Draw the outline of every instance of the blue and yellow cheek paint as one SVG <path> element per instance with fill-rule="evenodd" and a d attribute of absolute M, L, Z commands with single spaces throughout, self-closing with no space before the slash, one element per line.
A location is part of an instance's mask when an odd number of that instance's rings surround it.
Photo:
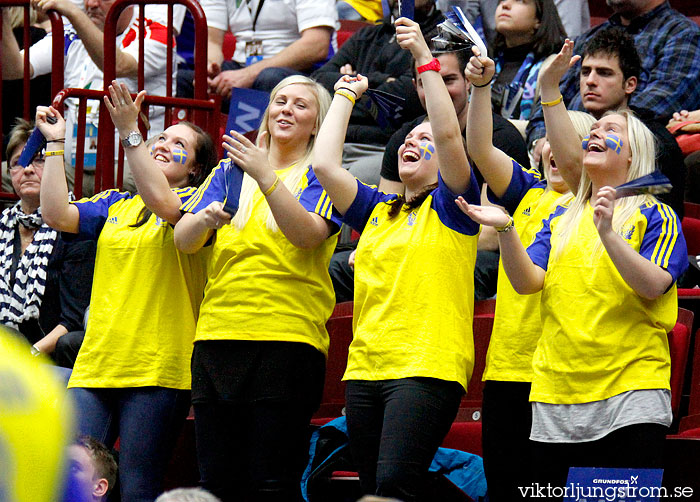
<path fill-rule="evenodd" d="M 614 134 L 608 134 L 605 138 L 605 143 L 607 147 L 614 151 L 618 156 L 621 152 L 621 149 L 623 145 L 622 139 L 618 136 Z M 590 135 L 588 135 L 583 138 L 582 143 L 582 149 L 587 151 L 590 139 Z"/>
<path fill-rule="evenodd" d="M 174 162 L 179 163 L 183 165 L 186 163 L 187 159 L 187 151 L 183 149 L 179 148 L 174 148 L 172 152 L 172 157 Z"/>
<path fill-rule="evenodd" d="M 605 138 L 605 142 L 608 147 L 609 148 L 616 152 L 615 153 L 619 155 L 621 153 L 621 149 L 623 145 L 622 138 L 614 134 L 608 134 Z"/>
<path fill-rule="evenodd" d="M 419 149 L 420 147 L 421 156 L 427 160 L 430 160 L 435 153 L 435 148 L 433 144 L 427 141 L 425 141 L 421 142 Z"/>

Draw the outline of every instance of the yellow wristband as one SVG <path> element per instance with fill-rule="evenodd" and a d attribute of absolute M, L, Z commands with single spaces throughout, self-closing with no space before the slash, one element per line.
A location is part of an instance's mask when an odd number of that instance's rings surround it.
<path fill-rule="evenodd" d="M 562 102 L 563 100 L 563 95 L 559 94 L 561 95 L 555 100 L 547 102 L 543 101 L 541 101 L 541 105 L 549 107 L 554 106 Z"/>
<path fill-rule="evenodd" d="M 276 178 L 272 185 L 265 191 L 264 190 L 263 194 L 265 197 L 269 196 L 276 188 L 280 182 L 282 180 L 277 175 Z"/>
<path fill-rule="evenodd" d="M 513 227 L 514 229 L 514 221 L 512 217 L 509 217 L 509 220 L 507 224 L 501 227 L 495 226 L 495 230 L 499 233 L 504 233 L 510 231 Z"/>
<path fill-rule="evenodd" d="M 339 89 L 335 91 L 335 95 L 340 95 L 348 99 L 352 104 L 353 106 L 355 103 L 355 97 L 345 90 Z"/>
<path fill-rule="evenodd" d="M 53 151 L 46 151 L 44 154 L 45 157 L 56 156 L 63 156 L 64 154 L 64 150 L 57 150 Z"/>

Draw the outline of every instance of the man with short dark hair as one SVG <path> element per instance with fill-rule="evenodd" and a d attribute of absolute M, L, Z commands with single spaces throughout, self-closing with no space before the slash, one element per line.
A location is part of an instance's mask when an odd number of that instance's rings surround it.
<path fill-rule="evenodd" d="M 638 81 L 642 72 L 640 59 L 631 36 L 620 28 L 612 27 L 597 32 L 588 42 L 584 48 L 579 77 L 580 99 L 585 110 L 599 120 L 606 112 L 627 108 L 632 109 L 652 132 L 656 138 L 657 162 L 658 169 L 669 178 L 673 186 L 671 193 L 656 196 L 661 200 L 671 206 L 681 218 L 683 214 L 685 171 L 682 154 L 674 138 L 667 130 L 663 122 L 656 119 L 650 112 L 630 104 L 631 97 L 636 96 Z"/>
<path fill-rule="evenodd" d="M 75 442 L 69 448 L 68 455 L 70 462 L 70 470 L 73 481 L 78 483 L 87 493 L 91 502 L 102 502 L 107 500 L 109 493 L 116 483 L 117 471 L 116 461 L 108 449 L 100 442 L 89 436 L 82 435 L 77 437 Z"/>
<path fill-rule="evenodd" d="M 607 0 L 608 6 L 615 12 L 607 21 L 576 38 L 574 53 L 581 54 L 584 46 L 599 32 L 611 27 L 617 27 L 627 32 L 633 39 L 636 48 L 641 57 L 642 70 L 637 81 L 637 91 L 629 102 L 636 110 L 644 110 L 651 116 L 666 122 L 675 110 L 700 108 L 700 86 L 696 85 L 700 77 L 700 28 L 691 20 L 671 8 L 667 0 Z M 579 67 L 575 65 L 566 74 L 559 85 L 568 110 L 584 110 L 583 99 L 579 92 Z M 533 148 L 535 160 L 538 161 L 545 130 L 541 108 L 538 102 L 527 127 L 528 144 Z"/>

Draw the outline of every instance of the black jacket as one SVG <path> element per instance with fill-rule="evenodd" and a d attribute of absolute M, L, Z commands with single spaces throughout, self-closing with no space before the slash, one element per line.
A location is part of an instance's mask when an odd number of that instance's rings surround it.
<path fill-rule="evenodd" d="M 354 71 L 368 77 L 370 89 L 377 89 L 406 98 L 403 115 L 399 122 L 407 122 L 424 113 L 412 82 L 412 69 L 413 59 L 409 51 L 401 49 L 397 42 L 391 16 L 387 16 L 380 24 L 363 28 L 350 37 L 342 46 L 330 61 L 313 73 L 312 77 L 320 83 L 332 94 L 334 85 L 341 76 L 339 69 L 346 64 L 350 64 Z M 396 129 L 382 129 L 359 102 L 354 108 L 350 121 L 345 142 L 385 145 Z M 436 34 L 436 27 L 443 19 L 442 13 L 434 7 L 426 18 L 418 21 L 424 35 L 428 41 Z"/>

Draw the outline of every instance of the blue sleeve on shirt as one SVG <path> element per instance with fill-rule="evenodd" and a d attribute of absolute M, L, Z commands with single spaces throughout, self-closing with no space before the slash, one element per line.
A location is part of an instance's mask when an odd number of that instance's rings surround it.
<path fill-rule="evenodd" d="M 298 199 L 301 204 L 307 211 L 315 213 L 330 221 L 333 225 L 334 229 L 332 233 L 336 233 L 340 228 L 342 221 L 340 214 L 334 208 L 328 195 L 316 177 L 311 165 L 306 175 L 307 179 L 307 187 L 299 194 Z"/>
<path fill-rule="evenodd" d="M 688 266 L 688 260 L 686 243 L 682 231 L 680 221 L 676 214 L 667 204 L 657 203 L 641 208 L 642 215 L 647 218 L 647 227 L 641 243 L 640 254 L 655 264 L 666 270 L 672 275 L 674 282 L 681 276 Z"/>
<path fill-rule="evenodd" d="M 553 212 L 543 221 L 543 227 L 536 235 L 531 245 L 527 247 L 526 251 L 533 263 L 546 271 L 551 249 L 551 223 L 553 219 L 562 215 L 568 209 L 564 206 L 557 206 Z"/>
<path fill-rule="evenodd" d="M 539 184 L 545 189 L 546 183 L 542 181 L 539 171 L 523 167 L 515 160 L 511 158 L 513 170 L 511 180 L 504 194 L 500 198 L 494 194 L 489 186 L 487 192 L 488 200 L 493 203 L 505 207 L 509 214 L 513 214 L 524 197 L 530 189 Z"/>
<path fill-rule="evenodd" d="M 99 193 L 89 198 L 85 198 L 72 202 L 79 211 L 79 228 L 78 239 L 97 239 L 109 215 L 108 215 L 110 206 L 121 200 L 132 198 L 134 196 L 128 192 L 120 192 L 115 189 L 110 189 Z"/>
<path fill-rule="evenodd" d="M 438 172 L 438 188 L 432 192 L 432 207 L 437 213 L 442 224 L 455 231 L 467 235 L 477 235 L 481 226 L 464 214 L 454 200 L 460 195 L 470 204 L 478 205 L 481 201 L 480 192 L 476 178 L 473 170 L 471 170 L 471 176 L 469 185 L 466 191 L 462 194 L 454 194 L 445 184 L 440 172 Z"/>
<path fill-rule="evenodd" d="M 219 163 L 200 186 L 195 193 L 190 196 L 187 202 L 183 203 L 180 208 L 181 212 L 197 213 L 208 206 L 211 202 L 216 201 L 222 202 L 226 199 L 225 165 L 230 161 L 227 159 L 223 159 Z"/>
<path fill-rule="evenodd" d="M 361 233 L 363 229 L 376 205 L 383 202 L 385 203 L 396 199 L 398 194 L 387 194 L 379 191 L 376 186 L 367 185 L 356 179 L 357 185 L 357 193 L 355 198 L 350 206 L 342 218 L 343 221 L 357 231 Z"/>

